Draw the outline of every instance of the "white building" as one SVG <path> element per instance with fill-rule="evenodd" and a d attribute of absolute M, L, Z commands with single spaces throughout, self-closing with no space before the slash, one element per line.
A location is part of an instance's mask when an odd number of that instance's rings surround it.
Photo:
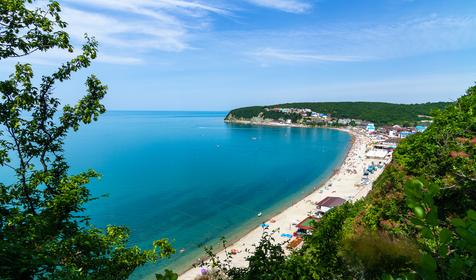
<path fill-rule="evenodd" d="M 366 130 L 370 133 L 374 133 L 376 129 L 374 124 L 373 123 L 369 123 L 366 128 Z"/>
<path fill-rule="evenodd" d="M 372 159 L 370 158 L 377 159 L 383 159 L 388 155 L 388 151 L 383 149 L 374 149 L 367 152 L 366 157 Z"/>
<path fill-rule="evenodd" d="M 338 119 L 338 124 L 347 125 L 351 123 L 353 121 L 350 119 L 346 118 L 344 119 Z"/>

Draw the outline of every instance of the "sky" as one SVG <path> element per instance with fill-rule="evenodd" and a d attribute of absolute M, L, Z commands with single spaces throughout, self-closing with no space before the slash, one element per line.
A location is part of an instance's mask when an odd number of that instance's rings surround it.
<path fill-rule="evenodd" d="M 226 111 L 237 107 L 287 102 L 352 101 L 380 101 L 396 103 L 417 103 L 433 101 L 451 101 L 464 94 L 465 90 L 476 82 L 476 1 L 471 0 L 211 0 L 61 0 L 62 16 L 69 24 L 67 29 L 78 50 L 85 34 L 96 37 L 100 44 L 99 56 L 91 67 L 55 89 L 65 104 L 73 102 L 84 93 L 84 82 L 87 75 L 95 74 L 110 88 L 104 103 L 109 110 L 211 110 Z M 71 55 L 58 50 L 53 50 L 46 53 L 36 53 L 19 60 L 32 63 L 37 75 L 50 73 Z M 0 64 L 0 78 L 6 79 L 18 59 L 11 59 Z"/>

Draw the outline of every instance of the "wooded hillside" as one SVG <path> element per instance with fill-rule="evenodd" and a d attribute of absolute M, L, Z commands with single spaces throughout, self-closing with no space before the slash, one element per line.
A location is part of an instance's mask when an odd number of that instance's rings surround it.
<path fill-rule="evenodd" d="M 250 119 L 253 117 L 257 117 L 260 113 L 270 115 L 265 109 L 278 108 L 295 108 L 310 109 L 315 112 L 327 114 L 339 119 L 345 118 L 365 120 L 373 122 L 378 125 L 389 125 L 398 124 L 402 125 L 406 123 L 413 125 L 421 119 L 418 115 L 431 115 L 433 110 L 442 109 L 451 104 L 447 102 L 428 103 L 418 104 L 397 104 L 377 102 L 310 102 L 306 103 L 290 103 L 265 106 L 257 106 L 240 108 L 230 111 L 226 119 L 236 118 L 234 119 Z M 273 118 L 285 117 L 283 113 L 273 113 Z"/>

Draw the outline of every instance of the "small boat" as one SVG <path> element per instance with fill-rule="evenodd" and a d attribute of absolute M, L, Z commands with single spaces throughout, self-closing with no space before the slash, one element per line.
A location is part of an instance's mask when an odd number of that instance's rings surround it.
<path fill-rule="evenodd" d="M 256 215 L 259 217 L 263 216 L 262 215 L 262 213 L 260 212 Z"/>

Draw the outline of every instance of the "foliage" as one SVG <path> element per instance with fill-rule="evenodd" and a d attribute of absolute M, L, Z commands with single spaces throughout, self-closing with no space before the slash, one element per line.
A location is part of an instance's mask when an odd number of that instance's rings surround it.
<path fill-rule="evenodd" d="M 252 107 L 246 107 L 246 110 L 240 110 L 239 112 L 234 110 L 229 113 L 226 118 L 227 119 L 229 119 L 232 115 L 237 118 L 249 119 L 259 116 L 263 111 L 263 107 L 258 106 L 254 106 Z"/>
<path fill-rule="evenodd" d="M 285 260 L 285 255 L 282 246 L 287 243 L 276 243 L 273 236 L 276 232 L 269 232 L 265 229 L 262 234 L 260 241 L 255 247 L 253 254 L 246 259 L 249 263 L 248 267 L 242 268 L 233 267 L 231 266 L 233 255 L 228 251 L 226 239 L 222 238 L 222 246 L 225 252 L 225 259 L 219 259 L 214 252 L 212 247 L 206 247 L 205 251 L 210 260 L 200 263 L 205 266 L 210 263 L 212 270 L 207 275 L 209 279 L 234 279 L 238 280 L 267 279 L 271 280 L 276 279 L 284 279 L 281 277 L 284 271 L 282 266 Z"/>
<path fill-rule="evenodd" d="M 26 6 L 33 4 L 34 0 L 2 0 L 0 3 L 0 59 L 11 57 L 18 57 L 26 55 L 36 51 L 45 51 L 54 47 L 64 49 L 72 52 L 73 49 L 69 41 L 69 34 L 63 30 L 67 25 L 60 17 L 61 8 L 57 1 L 51 1 L 45 9 L 37 8 L 33 9 Z"/>
<path fill-rule="evenodd" d="M 419 115 L 427 116 L 432 114 L 433 110 L 442 109 L 451 104 L 444 102 L 416 104 L 396 104 L 376 102 L 311 102 L 307 103 L 290 103 L 259 107 L 259 106 L 239 108 L 230 111 L 226 119 L 236 118 L 234 119 L 249 119 L 260 115 L 271 116 L 272 119 L 286 118 L 283 113 L 278 112 L 266 111 L 265 108 L 297 108 L 310 109 L 316 112 L 328 114 L 335 118 L 341 119 L 346 118 L 370 121 L 380 125 L 390 125 L 397 124 L 409 126 L 414 125 L 423 119 Z"/>
<path fill-rule="evenodd" d="M 263 118 L 268 119 L 279 120 L 277 119 L 287 120 L 289 119 L 293 122 L 291 123 L 296 123 L 302 119 L 302 116 L 296 113 L 283 113 L 271 111 L 264 111 L 262 114 Z"/>
<path fill-rule="evenodd" d="M 419 262 L 414 264 L 415 269 L 413 273 L 424 279 L 438 278 L 443 279 L 469 279 L 471 268 L 470 263 L 476 262 L 474 255 L 464 250 L 458 250 L 458 246 L 454 242 L 460 238 L 452 220 L 462 219 L 469 222 L 467 214 L 475 209 L 476 203 L 475 143 L 476 129 L 476 87 L 472 87 L 455 103 L 450 105 L 444 110 L 435 112 L 432 125 L 424 132 L 409 137 L 400 143 L 394 154 L 394 160 L 374 184 L 373 189 L 364 202 L 366 205 L 360 214 L 352 221 L 355 232 L 386 232 L 392 234 L 394 238 L 401 238 L 413 241 L 418 247 L 422 257 Z M 466 269 L 459 268 L 462 273 L 455 273 L 452 263 L 462 263 L 454 260 L 464 259 Z M 471 225 L 467 225 L 466 230 L 471 230 Z"/>
<path fill-rule="evenodd" d="M 476 275 L 476 211 L 470 209 L 464 218 L 454 218 L 450 219 L 451 225 L 447 227 L 443 226 L 441 222 L 438 218 L 438 208 L 434 201 L 441 189 L 435 184 L 426 184 L 418 180 L 413 180 L 407 184 L 406 189 L 408 205 L 412 210 L 413 214 L 410 218 L 411 222 L 418 228 L 419 232 L 418 241 L 424 253 L 419 264 L 418 273 L 423 279 L 435 279 L 439 278 L 454 279 L 474 279 Z"/>
<path fill-rule="evenodd" d="M 174 252 L 166 240 L 155 241 L 152 248 L 148 250 L 128 246 L 129 231 L 126 227 L 108 226 L 104 231 L 94 227 L 83 213 L 85 203 L 92 200 L 87 184 L 100 176 L 92 170 L 73 175 L 68 174 L 69 166 L 63 155 L 63 143 L 68 132 L 78 130 L 80 126 L 96 120 L 106 110 L 101 101 L 108 90 L 94 74 L 87 78 L 85 84 L 87 93 L 74 106 L 66 105 L 61 109 L 59 100 L 53 93 L 55 85 L 70 79 L 74 73 L 89 66 L 97 54 L 97 41 L 87 37 L 81 53 L 70 61 L 65 63 L 50 75 L 42 76 L 40 84 L 36 87 L 31 64 L 18 64 L 9 79 L 0 82 L 0 165 L 11 170 L 14 183 L 0 182 L 0 279 L 125 279 L 139 266 L 158 259 L 157 250 L 162 258 Z M 36 50 L 45 50 L 55 47 L 70 49 L 68 37 L 63 29 L 66 25 L 59 16 L 60 9 L 57 2 L 50 2 L 45 10 L 26 8 L 32 1 L 2 1 L 0 5 L 1 12 L 0 23 L 1 58 L 26 55 Z"/>
<path fill-rule="evenodd" d="M 395 237 L 385 232 L 367 232 L 360 235 L 352 235 L 350 238 L 343 240 L 342 245 L 341 253 L 350 269 L 353 270 L 355 275 L 360 275 L 364 279 L 374 279 L 386 274 L 397 275 L 404 275 L 412 271 L 419 258 L 419 252 L 417 246 L 412 241 L 405 239 Z"/>
<path fill-rule="evenodd" d="M 156 280 L 177 280 L 179 275 L 170 270 L 166 269 L 164 273 L 164 275 L 158 274 L 156 274 Z"/>

